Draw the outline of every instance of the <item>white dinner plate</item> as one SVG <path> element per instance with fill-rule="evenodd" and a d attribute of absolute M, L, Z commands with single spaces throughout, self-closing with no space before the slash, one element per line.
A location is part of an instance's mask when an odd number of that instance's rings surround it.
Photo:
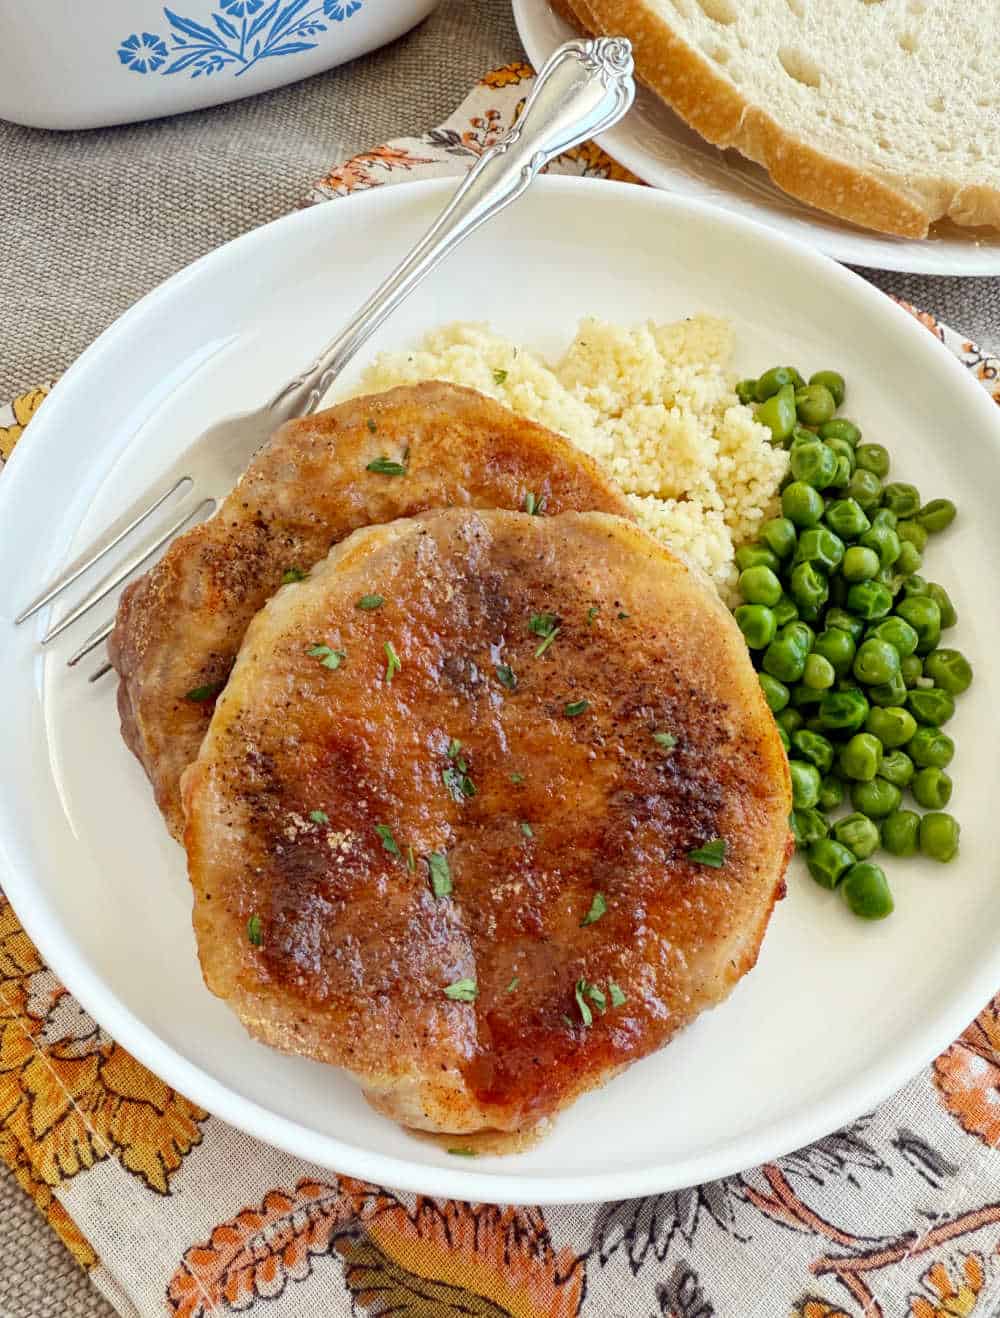
<path fill-rule="evenodd" d="M 815 247 L 842 262 L 865 267 L 936 275 L 985 276 L 1000 274 L 1000 232 L 964 229 L 950 223 L 936 226 L 927 240 L 904 239 L 867 231 L 802 203 L 777 188 L 763 169 L 733 150 L 723 151 L 706 142 L 648 89 L 639 87 L 634 106 L 622 122 L 598 140 L 611 156 L 646 182 L 680 196 L 707 201 L 766 224 Z M 558 45 L 575 33 L 552 9 L 548 0 L 512 0 L 519 34 L 529 58 L 537 69 Z"/>
<path fill-rule="evenodd" d="M 958 502 L 961 518 L 933 547 L 933 576 L 951 587 L 962 622 L 953 634 L 978 671 L 952 725 L 959 747 L 953 808 L 965 825 L 961 857 L 947 868 L 918 860 L 888 865 L 898 907 L 891 920 L 865 925 L 794 863 L 756 968 L 723 1005 L 705 1015 L 666 1049 L 577 1103 L 538 1146 L 517 1156 L 459 1160 L 374 1113 L 344 1073 L 252 1043 L 228 1008 L 202 985 L 191 926 L 191 899 L 181 850 L 166 834 L 142 770 L 119 738 L 113 684 L 64 667 L 88 620 L 40 654 L 43 619 L 15 630 L 9 620 L 31 594 L 145 487 L 182 442 L 225 414 L 258 402 L 309 359 L 433 218 L 454 184 L 446 179 L 370 191 L 291 215 L 246 235 L 188 268 L 138 304 L 87 351 L 46 400 L 0 481 L 0 634 L 3 638 L 4 731 L 0 743 L 0 880 L 43 957 L 111 1035 L 186 1096 L 242 1129 L 319 1164 L 391 1186 L 473 1200 L 511 1202 L 593 1201 L 663 1190 L 732 1172 L 816 1139 L 884 1098 L 957 1035 L 1000 983 L 1000 912 L 995 717 L 1000 691 L 990 658 L 1000 652 L 1000 520 L 1000 413 L 946 350 L 889 299 L 831 260 L 743 219 L 653 190 L 595 181 L 550 177 L 470 241 L 405 304 L 365 353 L 411 344 L 430 327 L 459 318 L 488 318 L 500 332 L 545 351 L 559 351 L 585 313 L 625 322 L 705 311 L 728 315 L 736 325 L 741 375 L 790 359 L 806 372 L 835 366 L 850 382 L 849 414 L 892 448 L 898 475 Z"/>

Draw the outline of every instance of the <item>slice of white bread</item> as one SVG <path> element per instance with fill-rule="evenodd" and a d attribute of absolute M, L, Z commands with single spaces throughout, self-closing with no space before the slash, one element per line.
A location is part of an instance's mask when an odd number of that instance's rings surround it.
<path fill-rule="evenodd" d="M 633 41 L 638 75 L 697 132 L 716 146 L 734 148 L 763 166 L 781 189 L 825 211 L 878 231 L 912 237 L 925 237 L 930 223 L 946 217 L 960 225 L 1000 227 L 1000 4 L 952 0 L 552 0 L 557 11 L 591 35 L 623 34 Z"/>

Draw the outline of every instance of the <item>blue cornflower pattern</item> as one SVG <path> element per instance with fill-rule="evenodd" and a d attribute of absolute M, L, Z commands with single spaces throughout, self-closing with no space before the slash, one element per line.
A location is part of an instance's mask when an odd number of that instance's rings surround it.
<path fill-rule="evenodd" d="M 256 13 L 262 6 L 264 0 L 218 0 L 220 9 L 234 17 L 241 18 Z"/>
<path fill-rule="evenodd" d="M 169 53 L 165 42 L 155 34 L 144 32 L 140 34 L 133 34 L 123 41 L 118 51 L 118 57 L 121 63 L 132 70 L 141 74 L 157 70 L 165 63 Z"/>
<path fill-rule="evenodd" d="M 332 20 L 340 22 L 350 17 L 362 7 L 362 0 L 325 0 L 323 8 L 326 16 Z"/>

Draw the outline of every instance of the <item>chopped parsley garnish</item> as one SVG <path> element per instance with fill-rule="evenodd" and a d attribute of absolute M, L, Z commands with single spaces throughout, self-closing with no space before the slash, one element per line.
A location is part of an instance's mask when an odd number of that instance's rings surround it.
<path fill-rule="evenodd" d="M 567 1014 L 563 1013 L 561 1016 L 562 1021 L 571 1029 L 575 1029 L 574 1023 L 571 1019 Z"/>
<path fill-rule="evenodd" d="M 477 788 L 467 772 L 467 763 L 460 758 L 455 761 L 454 765 L 450 765 L 442 771 L 442 780 L 453 799 L 460 803 L 477 794 Z"/>
<path fill-rule="evenodd" d="M 319 659 L 323 666 L 332 670 L 337 670 L 346 659 L 346 653 L 342 651 L 337 651 L 326 645 L 318 643 L 310 647 L 307 651 L 308 656 Z"/>
<path fill-rule="evenodd" d="M 197 703 L 204 702 L 213 698 L 220 693 L 225 684 L 221 682 L 194 687 L 186 693 L 185 699 Z"/>
<path fill-rule="evenodd" d="M 255 913 L 249 917 L 247 924 L 247 937 L 250 944 L 257 947 L 261 946 L 262 938 L 262 929 L 260 917 Z"/>
<path fill-rule="evenodd" d="M 452 893 L 452 884 L 447 857 L 445 853 L 430 853 L 427 858 L 433 894 L 437 897 L 445 897 Z"/>
<path fill-rule="evenodd" d="M 511 691 L 515 690 L 518 684 L 518 679 L 516 674 L 509 665 L 503 664 L 496 666 L 496 674 L 497 678 L 504 687 Z"/>
<path fill-rule="evenodd" d="M 525 779 L 522 773 L 515 772 L 510 774 L 510 780 L 512 784 L 519 785 L 523 783 Z"/>
<path fill-rule="evenodd" d="M 326 813 L 321 810 L 317 809 L 310 812 L 309 818 L 313 823 L 325 825 L 329 823 L 329 819 Z"/>
<path fill-rule="evenodd" d="M 454 1001 L 469 1003 L 474 1002 L 479 994 L 476 981 L 470 978 L 461 978 L 444 988 L 444 995 Z"/>
<path fill-rule="evenodd" d="M 575 998 L 582 1022 L 585 1027 L 590 1027 L 593 1022 L 593 1016 L 589 1006 L 585 1000 L 584 995 L 588 985 L 586 980 L 581 978 L 576 982 L 575 989 Z"/>
<path fill-rule="evenodd" d="M 292 566 L 285 570 L 280 581 L 283 585 L 296 583 L 305 579 L 307 573 L 298 567 Z"/>
<path fill-rule="evenodd" d="M 384 649 L 387 659 L 387 663 L 385 675 L 385 680 L 387 684 L 391 684 L 395 673 L 401 671 L 401 662 L 393 646 L 392 642 L 388 641 L 384 645 Z"/>
<path fill-rule="evenodd" d="M 451 1156 L 474 1157 L 478 1156 L 476 1150 L 468 1147 L 451 1147 L 446 1150 Z"/>
<path fill-rule="evenodd" d="M 415 872 L 416 864 L 413 845 L 409 845 L 407 849 L 407 856 L 406 863 L 408 871 Z"/>
<path fill-rule="evenodd" d="M 384 602 L 384 597 L 378 594 L 367 594 L 361 596 L 356 602 L 356 607 L 365 610 L 375 610 L 381 607 Z"/>
<path fill-rule="evenodd" d="M 579 926 L 584 927 L 597 922 L 607 912 L 607 906 L 605 898 L 601 892 L 596 892 L 593 897 L 591 905 L 587 913 L 581 921 Z"/>
<path fill-rule="evenodd" d="M 723 866 L 725 859 L 727 845 L 725 839 L 717 838 L 706 843 L 702 846 L 688 851 L 687 858 L 695 862 L 714 868 L 719 868 Z"/>
<path fill-rule="evenodd" d="M 652 733 L 652 738 L 655 743 L 664 750 L 668 750 L 674 748 L 677 743 L 677 738 L 672 734 L 668 732 L 656 731 Z"/>
<path fill-rule="evenodd" d="M 389 459 L 383 455 L 366 465 L 367 471 L 390 476 L 405 476 L 408 468 L 402 463 Z"/>
<path fill-rule="evenodd" d="M 534 492 L 526 492 L 524 503 L 524 511 L 530 515 L 540 515 L 544 512 L 547 502 L 547 496 L 536 496 Z"/>
<path fill-rule="evenodd" d="M 373 829 L 379 837 L 386 852 L 396 857 L 401 857 L 401 852 L 390 827 L 384 824 L 376 824 Z"/>
<path fill-rule="evenodd" d="M 617 616 L 619 620 L 627 620 L 630 615 L 626 612 L 620 610 Z"/>
<path fill-rule="evenodd" d="M 566 717 L 576 717 L 582 714 L 588 710 L 590 706 L 589 701 L 585 699 L 567 703 L 564 707 L 564 713 Z"/>
<path fill-rule="evenodd" d="M 498 385 L 503 384 L 506 380 L 508 375 L 508 371 L 504 369 L 494 369 L 493 374 L 494 382 Z"/>
<path fill-rule="evenodd" d="M 552 643 L 561 629 L 561 619 L 556 615 L 549 613 L 532 614 L 529 623 L 529 631 L 544 638 L 534 653 L 536 658 L 541 657 Z"/>
<path fill-rule="evenodd" d="M 626 996 L 619 986 L 612 980 L 608 980 L 608 988 L 612 1007 L 617 1007 L 623 1005 L 626 1000 Z"/>
<path fill-rule="evenodd" d="M 505 990 L 506 993 L 514 992 L 517 988 L 519 983 L 519 977 L 515 975 L 508 984 Z"/>
<path fill-rule="evenodd" d="M 585 994 L 595 1005 L 602 1014 L 606 1011 L 606 998 L 604 993 L 597 985 L 586 983 L 584 990 Z"/>
<path fill-rule="evenodd" d="M 588 626 L 591 625 L 598 615 L 600 611 L 599 606 L 591 606 L 587 612 L 587 622 Z"/>
<path fill-rule="evenodd" d="M 534 838 L 534 831 L 529 821 L 521 821 L 520 828 L 523 835 L 528 838 Z"/>
<path fill-rule="evenodd" d="M 366 424 L 369 431 L 373 434 L 377 432 L 377 424 L 373 418 L 369 417 Z"/>
<path fill-rule="evenodd" d="M 462 742 L 454 738 L 449 740 L 449 744 L 447 750 L 447 755 L 449 759 L 457 759 L 461 750 Z"/>

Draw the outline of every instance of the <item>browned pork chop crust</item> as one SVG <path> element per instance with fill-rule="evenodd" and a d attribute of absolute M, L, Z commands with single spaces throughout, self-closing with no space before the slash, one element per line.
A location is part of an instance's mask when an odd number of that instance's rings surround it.
<path fill-rule="evenodd" d="M 212 519 L 181 536 L 155 566 L 124 592 L 108 651 L 120 678 L 118 703 L 124 739 L 144 766 L 171 834 L 180 839 L 183 827 L 179 790 L 180 774 L 194 759 L 250 619 L 279 586 L 286 571 L 306 571 L 350 532 L 365 526 L 448 506 L 521 508 L 529 492 L 542 501 L 545 514 L 588 509 L 629 515 L 623 495 L 592 461 L 562 437 L 516 414 L 473 390 L 432 381 L 350 401 L 280 428 Z M 406 467 L 405 476 L 366 470 L 379 457 Z"/>
<path fill-rule="evenodd" d="M 347 1068 L 379 1109 L 412 1128 L 455 1132 L 528 1130 L 667 1040 L 752 968 L 790 856 L 790 784 L 786 759 L 739 629 L 710 586 L 629 521 L 593 512 L 538 519 L 517 513 L 453 510 L 355 532 L 304 583 L 283 588 L 253 620 L 197 760 L 184 777 L 187 846 L 199 951 L 206 982 L 264 1042 Z M 720 837 L 727 845 L 721 869 L 696 862 L 688 853 Z M 381 595 L 379 609 L 358 608 L 360 597 Z"/>

